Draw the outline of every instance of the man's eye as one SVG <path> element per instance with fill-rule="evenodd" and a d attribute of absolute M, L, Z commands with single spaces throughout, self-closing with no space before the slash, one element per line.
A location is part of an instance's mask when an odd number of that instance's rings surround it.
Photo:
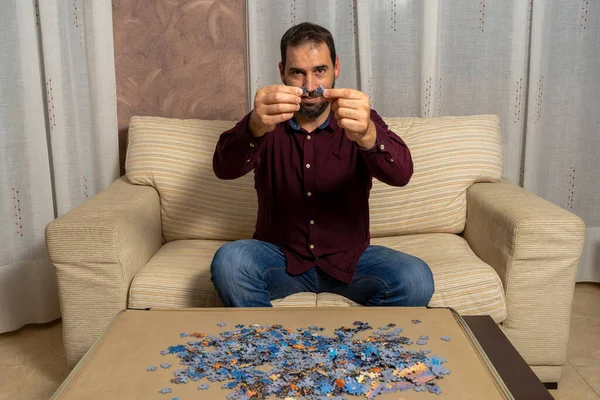
<path fill-rule="evenodd" d="M 321 74 L 325 73 L 325 69 L 317 69 L 317 73 L 320 74 Z"/>

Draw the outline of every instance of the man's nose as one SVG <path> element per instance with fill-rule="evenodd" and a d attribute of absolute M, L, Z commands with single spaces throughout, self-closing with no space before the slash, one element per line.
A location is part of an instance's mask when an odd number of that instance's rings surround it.
<path fill-rule="evenodd" d="M 309 91 L 313 91 L 314 90 L 318 87 L 316 79 L 309 74 L 307 74 L 305 80 L 304 85 Z"/>

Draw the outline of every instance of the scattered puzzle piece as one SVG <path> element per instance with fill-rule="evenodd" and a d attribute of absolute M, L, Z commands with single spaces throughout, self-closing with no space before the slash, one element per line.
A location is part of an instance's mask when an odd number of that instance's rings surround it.
<path fill-rule="evenodd" d="M 439 386 L 435 385 L 429 385 L 428 388 L 429 392 L 433 393 L 437 395 L 441 394 L 441 388 Z"/>
<path fill-rule="evenodd" d="M 441 364 L 447 361 L 442 357 L 430 355 L 431 351 L 423 349 L 415 351 L 405 347 L 413 343 L 407 336 L 401 336 L 402 329 L 390 324 L 375 330 L 366 322 L 356 321 L 350 326 L 343 326 L 334 330 L 334 335 L 330 336 L 320 333 L 325 329 L 314 326 L 292 330 L 279 325 L 236 325 L 234 330 L 222 332 L 217 336 L 198 333 L 179 336 L 196 338 L 184 344 L 171 346 L 160 354 L 174 354 L 183 368 L 175 371 L 170 383 L 181 384 L 206 378 L 209 382 L 221 382 L 221 387 L 232 392 L 226 397 L 231 400 L 249 400 L 271 398 L 344 399 L 346 395 L 374 398 L 381 394 L 399 392 L 411 389 L 439 394 L 442 390 L 435 382 L 451 372 Z M 429 337 L 422 334 L 416 344 L 423 345 Z M 369 336 L 358 338 L 357 333 L 372 331 Z M 198 390 L 206 390 L 210 386 L 206 383 L 197 386 Z M 163 388 L 160 393 L 170 393 L 171 388 Z M 171 364 L 163 363 L 160 368 L 170 368 Z"/>

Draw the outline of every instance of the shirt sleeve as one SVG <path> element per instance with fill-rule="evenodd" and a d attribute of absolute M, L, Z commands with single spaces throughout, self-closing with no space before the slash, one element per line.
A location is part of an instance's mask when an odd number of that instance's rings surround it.
<path fill-rule="evenodd" d="M 411 154 L 405 142 L 389 128 L 375 110 L 371 110 L 371 118 L 376 128 L 376 144 L 370 149 L 364 149 L 358 146 L 368 169 L 372 176 L 385 183 L 392 186 L 404 186 L 409 182 L 413 172 L 413 164 Z"/>
<path fill-rule="evenodd" d="M 255 168 L 257 162 L 264 147 L 265 138 L 268 134 L 256 139 L 249 131 L 248 124 L 251 113 L 249 113 L 231 129 L 226 131 L 221 134 L 217 143 L 213 159 L 213 169 L 216 176 L 220 179 L 236 179 L 246 174 L 250 171 Z"/>

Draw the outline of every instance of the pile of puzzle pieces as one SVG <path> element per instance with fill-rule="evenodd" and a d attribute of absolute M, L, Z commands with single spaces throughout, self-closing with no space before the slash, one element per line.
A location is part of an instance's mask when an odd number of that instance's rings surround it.
<path fill-rule="evenodd" d="M 184 368 L 175 371 L 172 383 L 183 384 L 205 378 L 212 382 L 224 382 L 221 387 L 232 391 L 226 398 L 233 400 L 263 399 L 272 396 L 285 399 L 345 399 L 344 395 L 352 395 L 372 399 L 381 394 L 408 390 L 423 391 L 440 394 L 441 389 L 437 382 L 451 372 L 442 365 L 447 361 L 442 357 L 433 356 L 428 349 L 413 350 L 403 347 L 414 343 L 407 337 L 401 335 L 402 329 L 392 324 L 374 330 L 368 323 L 357 321 L 350 327 L 344 326 L 334 330 L 334 337 L 322 334 L 324 329 L 314 326 L 293 330 L 287 329 L 280 325 L 235 325 L 236 330 L 221 332 L 220 337 L 198 333 L 181 333 L 181 338 L 195 338 L 184 345 L 176 345 L 162 351 L 161 355 L 176 354 Z M 363 338 L 356 338 L 357 333 L 373 329 L 370 336 Z M 430 337 L 422 335 L 416 345 L 426 345 Z M 172 388 L 162 388 L 159 393 L 172 393 Z M 209 384 L 198 385 L 198 390 L 206 390 Z M 147 371 L 156 371 L 156 366 L 148 366 Z M 171 364 L 163 363 L 160 368 L 170 368 Z M 444 336 L 441 340 L 450 341 L 450 337 Z M 222 328 L 226 323 L 218 323 Z M 414 325 L 420 320 L 413 320 Z"/>

